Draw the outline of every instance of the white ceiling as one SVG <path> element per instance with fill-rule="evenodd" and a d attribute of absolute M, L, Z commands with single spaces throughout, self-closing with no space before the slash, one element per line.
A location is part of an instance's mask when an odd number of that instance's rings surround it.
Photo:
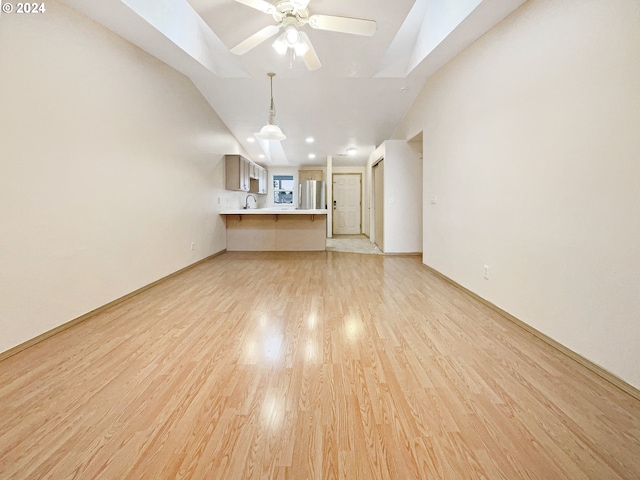
<path fill-rule="evenodd" d="M 310 0 L 310 13 L 371 19 L 377 21 L 377 31 L 372 38 L 311 29 L 308 25 L 302 28 L 309 36 L 322 63 L 320 70 L 308 71 L 302 60 L 279 56 L 271 46 L 272 38 L 242 56 L 231 55 L 228 50 L 262 28 L 275 23 L 272 16 L 230 0 L 62 0 L 66 3 L 190 77 L 199 90 L 253 159 L 262 165 L 325 165 L 327 155 L 332 155 L 336 165 L 364 165 L 375 147 L 390 137 L 430 75 L 519 6 L 526 0 Z M 274 98 L 278 122 L 287 137 L 281 144 L 271 142 L 270 148 L 247 140 L 266 123 L 269 106 L 269 72 L 274 72 Z M 353 157 L 344 155 L 351 146 L 359 152 Z M 316 140 L 312 145 L 304 141 L 309 135 Z M 317 155 L 315 161 L 308 158 L 310 153 Z"/>

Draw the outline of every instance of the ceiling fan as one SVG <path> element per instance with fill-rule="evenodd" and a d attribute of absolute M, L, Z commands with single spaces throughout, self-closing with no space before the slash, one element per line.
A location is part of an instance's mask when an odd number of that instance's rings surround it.
<path fill-rule="evenodd" d="M 231 49 L 231 54 L 242 55 L 282 31 L 280 35 L 271 46 L 282 56 L 291 50 L 294 55 L 301 57 L 309 70 L 315 70 L 321 67 L 321 63 L 307 34 L 298 30 L 308 23 L 314 29 L 345 33 L 364 36 L 371 36 L 375 33 L 377 26 L 375 21 L 350 17 L 310 14 L 308 8 L 309 0 L 281 0 L 273 5 L 265 0 L 235 0 L 235 1 L 265 13 L 272 15 L 277 24 L 265 27 Z"/>

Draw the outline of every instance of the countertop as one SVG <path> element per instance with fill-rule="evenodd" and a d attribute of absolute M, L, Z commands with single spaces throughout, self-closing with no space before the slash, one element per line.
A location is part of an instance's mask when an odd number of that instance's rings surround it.
<path fill-rule="evenodd" d="M 327 215 L 327 209 L 302 209 L 270 208 L 244 209 L 240 208 L 241 209 L 224 209 L 219 212 L 222 215 Z"/>

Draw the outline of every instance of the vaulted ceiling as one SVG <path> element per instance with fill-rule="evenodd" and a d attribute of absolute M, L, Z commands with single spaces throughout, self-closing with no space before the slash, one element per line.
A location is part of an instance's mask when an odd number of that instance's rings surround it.
<path fill-rule="evenodd" d="M 273 16 L 234 0 L 62 0 L 70 5 L 188 76 L 254 160 L 266 166 L 324 164 L 330 154 L 337 165 L 363 165 L 375 147 L 391 136 L 429 76 L 523 3 L 521 0 L 309 0 L 309 13 L 375 20 L 377 31 L 370 37 L 314 29 L 306 24 L 299 29 L 308 36 L 323 66 L 310 72 L 301 58 L 279 54 L 271 47 L 274 36 L 239 57 L 228 51 L 261 29 L 276 23 Z M 257 141 L 254 134 L 267 122 L 270 94 L 268 72 L 276 73 L 273 84 L 276 119 L 288 139 L 281 142 Z M 356 154 L 346 155 L 349 148 L 355 149 Z M 279 0 L 263 0 L 275 5 Z"/>

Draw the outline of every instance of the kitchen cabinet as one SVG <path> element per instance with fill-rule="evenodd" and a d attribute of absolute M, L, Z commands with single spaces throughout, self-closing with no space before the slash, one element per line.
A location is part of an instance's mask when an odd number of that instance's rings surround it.
<path fill-rule="evenodd" d="M 267 171 L 262 167 L 247 159 L 240 155 L 234 154 L 225 155 L 225 188 L 228 190 L 239 191 L 263 194 L 267 194 Z M 260 181 L 264 178 L 263 182 Z"/>
<path fill-rule="evenodd" d="M 260 194 L 267 194 L 267 190 L 268 186 L 267 184 L 268 178 L 268 174 L 267 170 L 260 166 L 256 164 L 255 176 L 250 179 L 250 192 Z"/>
<path fill-rule="evenodd" d="M 261 167 L 259 178 L 259 192 L 257 193 L 263 194 L 267 194 L 268 184 L 268 173 L 266 169 L 262 168 Z"/>
<path fill-rule="evenodd" d="M 249 167 L 249 160 L 239 155 L 225 155 L 225 166 L 226 190 L 243 191 L 248 192 L 250 188 Z"/>
<path fill-rule="evenodd" d="M 302 183 L 307 180 L 312 180 L 317 181 L 324 180 L 323 175 L 323 170 L 298 170 L 298 183 Z"/>

